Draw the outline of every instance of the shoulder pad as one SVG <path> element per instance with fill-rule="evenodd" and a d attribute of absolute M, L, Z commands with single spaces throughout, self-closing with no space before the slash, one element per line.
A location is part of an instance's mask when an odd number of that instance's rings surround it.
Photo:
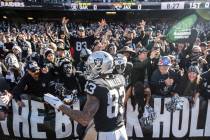
<path fill-rule="evenodd" d="M 111 89 L 123 86 L 125 86 L 125 79 L 123 75 L 117 74 L 116 75 L 112 75 L 114 76 L 110 78 L 106 78 L 105 81 L 107 87 Z"/>

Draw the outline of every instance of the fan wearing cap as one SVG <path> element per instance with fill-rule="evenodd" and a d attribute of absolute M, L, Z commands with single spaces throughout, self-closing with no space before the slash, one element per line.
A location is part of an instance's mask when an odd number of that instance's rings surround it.
<path fill-rule="evenodd" d="M 86 36 L 85 32 L 85 28 L 83 26 L 79 26 L 77 32 L 77 36 L 74 36 L 70 34 L 67 27 L 67 25 L 68 21 L 70 20 L 65 17 L 63 17 L 62 22 L 62 23 L 66 36 L 69 38 L 71 46 L 74 50 L 74 55 L 73 57 L 75 61 L 74 64 L 76 67 L 77 65 L 80 61 L 80 53 L 83 47 L 84 48 L 91 49 L 91 47 L 95 40 L 95 37 L 98 36 L 98 35 L 103 28 L 106 24 L 106 22 L 103 18 L 99 23 L 98 21 L 99 25 L 99 26 L 94 33 L 95 34 L 89 35 L 91 36 Z"/>
<path fill-rule="evenodd" d="M 124 46 L 123 48 L 118 51 L 118 53 L 122 53 L 125 57 L 126 56 L 128 61 L 131 61 L 131 58 L 135 55 L 135 51 L 131 48 L 128 46 Z"/>
<path fill-rule="evenodd" d="M 158 69 L 155 70 L 152 75 L 151 80 L 151 89 L 153 94 L 157 96 L 167 97 L 173 95 L 173 92 L 174 88 L 179 81 L 180 77 L 178 74 L 170 69 L 171 65 L 172 65 L 171 62 L 170 58 L 168 56 L 164 56 L 160 58 L 158 65 Z"/>
<path fill-rule="evenodd" d="M 186 96 L 190 96 L 191 97 L 190 100 L 192 104 L 193 105 L 196 101 L 199 96 L 204 88 L 203 83 L 203 81 L 200 75 L 200 71 L 198 67 L 193 65 L 188 68 L 187 73 L 184 74 L 179 81 L 174 91 L 176 93 L 180 95 Z"/>
<path fill-rule="evenodd" d="M 43 97 L 44 93 L 47 92 L 47 87 L 49 83 L 51 80 L 49 76 L 43 73 L 42 72 L 36 61 L 29 61 L 26 66 L 26 71 L 27 71 L 23 77 L 21 79 L 17 85 L 12 91 L 11 93 L 7 92 L 5 93 L 7 94 L 0 98 L 5 98 L 5 100 L 3 100 L 7 102 L 8 103 L 11 99 L 13 96 L 17 102 L 18 106 L 23 107 L 25 106 L 21 99 L 21 94 L 28 94 L 39 97 Z M 10 98 L 7 97 L 9 96 Z"/>

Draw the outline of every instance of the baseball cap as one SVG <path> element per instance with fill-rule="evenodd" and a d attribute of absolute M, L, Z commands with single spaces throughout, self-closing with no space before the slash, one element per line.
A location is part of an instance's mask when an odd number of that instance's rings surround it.
<path fill-rule="evenodd" d="M 144 47 L 142 47 L 138 49 L 138 53 L 147 52 L 149 51 Z"/>
<path fill-rule="evenodd" d="M 147 31 L 153 31 L 153 29 L 152 28 L 148 28 Z"/>
<path fill-rule="evenodd" d="M 202 42 L 202 44 L 201 42 L 199 46 L 202 47 L 207 47 L 207 43 L 206 42 Z"/>
<path fill-rule="evenodd" d="M 40 69 L 40 68 L 37 63 L 36 61 L 29 61 L 26 66 L 26 70 L 27 69 L 33 72 L 34 72 Z"/>
<path fill-rule="evenodd" d="M 84 31 L 85 30 L 83 26 L 79 26 L 78 30 L 80 31 Z"/>
<path fill-rule="evenodd" d="M 171 61 L 169 56 L 164 56 L 162 57 L 161 57 L 158 63 L 159 66 L 171 66 L 171 64 L 172 66 Z"/>
<path fill-rule="evenodd" d="M 161 30 L 158 30 L 155 32 L 160 33 L 161 33 Z"/>
<path fill-rule="evenodd" d="M 54 51 L 51 49 L 47 49 L 45 52 L 45 57 L 46 57 L 50 54 L 54 54 Z"/>
<path fill-rule="evenodd" d="M 17 50 L 20 52 L 22 52 L 22 50 L 19 46 L 15 45 L 12 47 L 12 50 L 16 49 Z"/>

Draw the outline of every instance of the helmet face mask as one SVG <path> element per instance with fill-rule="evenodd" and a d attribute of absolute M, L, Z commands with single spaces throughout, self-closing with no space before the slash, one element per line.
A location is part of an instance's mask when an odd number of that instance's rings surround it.
<path fill-rule="evenodd" d="M 71 77 L 73 73 L 73 66 L 69 63 L 65 64 L 63 66 L 63 72 L 67 77 Z"/>
<path fill-rule="evenodd" d="M 127 64 L 123 63 L 119 65 L 116 65 L 115 67 L 116 71 L 120 74 L 121 74 L 125 71 L 126 65 Z"/>
<path fill-rule="evenodd" d="M 86 73 L 88 77 L 88 79 L 93 79 L 99 77 L 104 74 L 107 74 L 112 73 L 113 69 L 113 57 L 109 54 L 107 52 L 101 51 L 97 51 L 93 53 L 88 57 L 88 59 L 86 63 Z"/>
<path fill-rule="evenodd" d="M 127 63 L 127 59 L 124 55 L 120 54 L 117 54 L 115 58 L 114 57 L 115 70 L 120 74 L 121 74 L 125 71 Z"/>

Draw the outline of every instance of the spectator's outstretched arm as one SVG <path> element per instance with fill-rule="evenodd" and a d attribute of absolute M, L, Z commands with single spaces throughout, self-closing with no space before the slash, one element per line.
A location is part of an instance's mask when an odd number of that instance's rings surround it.
<path fill-rule="evenodd" d="M 99 26 L 96 30 L 94 34 L 95 37 L 100 34 L 100 31 L 101 33 L 103 28 L 106 24 L 107 25 L 106 21 L 107 20 L 103 19 L 102 20 L 98 22 Z"/>
<path fill-rule="evenodd" d="M 50 40 L 51 42 L 56 43 L 56 41 L 52 38 L 51 33 L 51 26 L 48 24 L 45 25 L 46 30 L 46 34 Z"/>
<path fill-rule="evenodd" d="M 65 35 L 68 37 L 70 36 L 70 34 L 67 27 L 67 25 L 68 21 L 70 20 L 65 17 L 62 18 L 62 23 Z"/>

